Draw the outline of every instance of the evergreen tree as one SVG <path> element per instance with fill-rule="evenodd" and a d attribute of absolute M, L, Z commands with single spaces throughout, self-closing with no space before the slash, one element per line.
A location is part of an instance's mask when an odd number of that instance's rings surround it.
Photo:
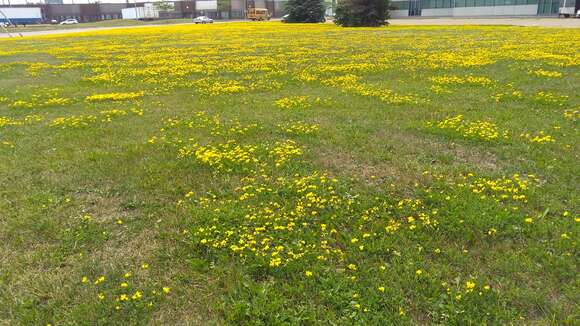
<path fill-rule="evenodd" d="M 388 24 L 386 20 L 389 18 L 389 0 L 339 0 L 336 10 L 336 13 L 334 22 L 338 25 L 346 27 L 363 26 L 369 26 L 373 27 Z"/>
<path fill-rule="evenodd" d="M 286 11 L 289 16 L 286 22 L 307 23 L 317 23 L 325 21 L 325 13 L 326 7 L 323 0 L 289 0 L 286 4 Z"/>

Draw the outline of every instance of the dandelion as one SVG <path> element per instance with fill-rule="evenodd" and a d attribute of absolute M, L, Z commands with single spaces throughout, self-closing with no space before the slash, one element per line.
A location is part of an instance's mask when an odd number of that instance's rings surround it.
<path fill-rule="evenodd" d="M 136 291 L 132 296 L 131 299 L 134 300 L 138 300 L 142 297 L 142 293 L 140 291 Z"/>
<path fill-rule="evenodd" d="M 467 281 L 465 284 L 466 291 L 469 292 L 473 291 L 473 289 L 474 289 L 476 285 L 475 283 L 471 281 Z"/>

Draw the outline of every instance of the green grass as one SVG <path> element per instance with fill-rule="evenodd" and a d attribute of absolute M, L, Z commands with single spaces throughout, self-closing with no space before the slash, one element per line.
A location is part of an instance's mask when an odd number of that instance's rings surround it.
<path fill-rule="evenodd" d="M 8 27 L 8 31 L 12 33 L 25 32 L 45 31 L 52 30 L 66 30 L 84 28 L 114 27 L 135 26 L 160 25 L 191 23 L 191 19 L 167 19 L 146 21 L 115 19 L 113 20 L 108 20 L 70 25 L 34 24 L 24 26 L 20 25 L 16 27 Z"/>
<path fill-rule="evenodd" d="M 303 25 L 269 23 L 203 26 L 187 25 L 120 30 L 0 41 L 0 324 L 238 324 L 261 325 L 296 324 L 350 324 L 373 325 L 406 324 L 574 324 L 578 317 L 577 237 L 578 233 L 578 109 L 578 33 L 556 29 L 501 27 L 403 27 L 344 29 L 327 24 Z M 541 131 L 554 138 L 554 142 L 530 142 Z M 449 119 L 462 114 L 461 122 L 450 126 Z M 87 95 L 116 94 L 89 101 Z"/>

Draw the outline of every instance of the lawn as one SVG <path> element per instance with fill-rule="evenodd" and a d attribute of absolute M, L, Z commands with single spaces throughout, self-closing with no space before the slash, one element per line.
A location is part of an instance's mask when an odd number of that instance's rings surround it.
<path fill-rule="evenodd" d="M 420 26 L 345 29 L 328 24 L 298 25 L 271 22 L 168 26 L 0 40 L 0 323 L 29 325 L 114 324 L 388 325 L 393 324 L 575 324 L 579 318 L 578 238 L 579 206 L 578 139 L 580 58 L 578 30 L 487 26 Z"/>
<path fill-rule="evenodd" d="M 68 25 L 38 24 L 30 24 L 26 26 L 18 25 L 17 27 L 11 26 L 6 29 L 9 33 L 28 32 L 55 30 L 63 30 L 85 28 L 113 27 L 136 26 L 158 25 L 175 24 L 192 23 L 192 19 L 174 19 L 152 20 L 148 21 L 116 19 L 114 20 L 108 20 L 93 22 Z M 6 33 L 3 28 L 0 33 Z"/>

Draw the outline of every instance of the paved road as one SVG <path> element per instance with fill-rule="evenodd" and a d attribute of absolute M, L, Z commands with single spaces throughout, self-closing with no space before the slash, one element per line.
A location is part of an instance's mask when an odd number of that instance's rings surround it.
<path fill-rule="evenodd" d="M 390 19 L 390 24 L 395 26 L 400 25 L 502 25 L 525 26 L 552 27 L 567 28 L 580 28 L 580 19 L 570 18 L 566 19 L 554 18 L 519 18 L 516 17 L 512 18 L 408 18 Z M 144 28 L 175 25 L 186 25 L 191 23 L 183 24 L 169 24 L 151 25 L 129 26 L 79 28 L 63 30 L 53 30 L 37 31 L 17 33 L 13 32 L 9 34 L 0 31 L 0 38 L 34 36 L 41 35 L 66 34 L 101 30 L 105 30 L 129 28 Z M 226 23 L 235 21 L 223 21 L 215 23 Z"/>

